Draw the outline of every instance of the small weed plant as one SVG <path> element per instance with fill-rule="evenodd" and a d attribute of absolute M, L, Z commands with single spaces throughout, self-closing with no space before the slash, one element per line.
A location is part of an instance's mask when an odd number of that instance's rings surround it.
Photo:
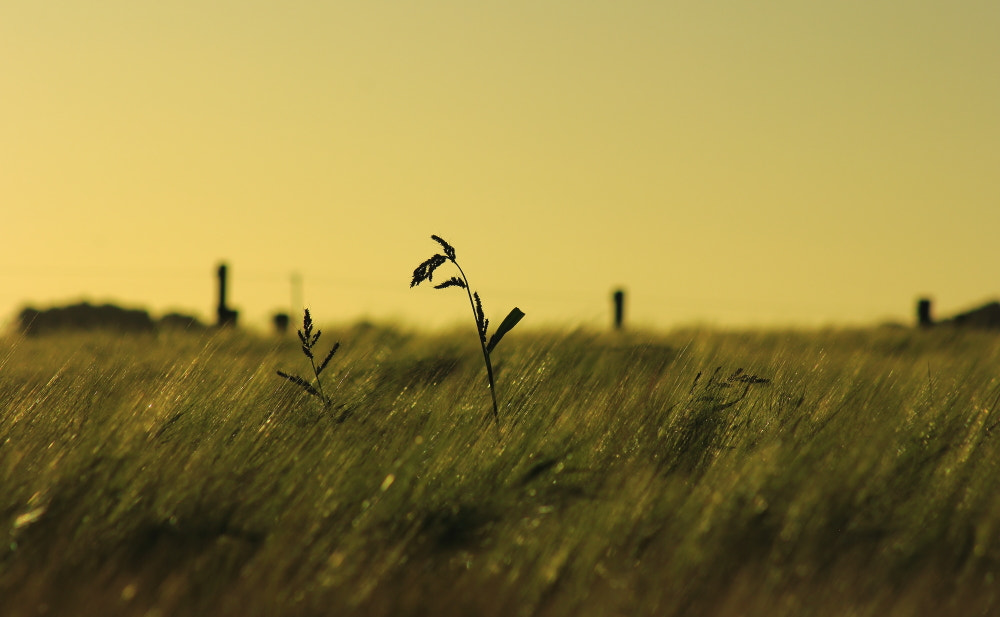
<path fill-rule="evenodd" d="M 745 398 L 753 386 L 770 384 L 772 380 L 745 372 L 743 368 L 737 368 L 729 377 L 721 377 L 722 366 L 716 368 L 700 394 L 697 391 L 703 372 L 698 372 L 690 389 L 689 396 L 694 400 L 702 404 L 703 408 L 712 413 L 724 410 L 737 404 Z M 731 392 L 730 388 L 738 389 L 742 386 L 742 391 L 737 394 L 727 397 L 726 393 Z"/>
<path fill-rule="evenodd" d="M 321 400 L 327 409 L 331 406 L 332 400 L 325 392 L 322 385 L 320 376 L 340 346 L 339 342 L 335 343 L 319 365 L 316 364 L 315 348 L 323 332 L 317 329 L 313 334 L 313 324 L 309 309 L 304 309 L 303 328 L 297 332 L 301 343 L 303 353 L 309 361 L 315 378 L 315 386 L 312 381 L 296 375 L 287 373 L 279 370 L 277 374 L 281 377 L 297 385 L 311 395 L 315 396 Z"/>
<path fill-rule="evenodd" d="M 754 387 L 770 385 L 771 380 L 746 372 L 740 367 L 728 376 L 724 376 L 723 369 L 719 365 L 706 382 L 702 380 L 703 372 L 697 372 L 688 394 L 688 402 L 672 429 L 672 443 L 670 447 L 674 465 L 685 468 L 689 471 L 701 469 L 712 453 L 726 447 L 727 434 L 734 429 L 735 417 L 726 411 L 743 401 Z"/>
<path fill-rule="evenodd" d="M 499 430 L 499 415 L 491 353 L 500 341 L 525 315 L 519 308 L 515 307 L 510 311 L 490 338 L 487 339 L 489 321 L 485 316 L 482 302 L 478 292 L 472 291 L 467 275 L 458 263 L 455 248 L 437 235 L 431 235 L 432 239 L 442 246 L 444 254 L 437 253 L 420 264 L 414 271 L 410 286 L 411 288 L 425 281 L 430 282 L 436 269 L 450 261 L 458 270 L 460 276 L 454 276 L 434 287 L 440 289 L 451 287 L 459 287 L 466 290 L 477 328 L 487 374 L 493 407 L 493 418 Z"/>

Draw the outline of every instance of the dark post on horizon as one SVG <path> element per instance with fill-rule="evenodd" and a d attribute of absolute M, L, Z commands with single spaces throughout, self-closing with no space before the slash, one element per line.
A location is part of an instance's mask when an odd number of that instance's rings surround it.
<path fill-rule="evenodd" d="M 236 326 L 238 312 L 228 308 L 226 301 L 227 283 L 227 265 L 224 263 L 219 265 L 218 270 L 219 294 L 219 300 L 217 310 L 217 327 L 223 327 Z"/>
<path fill-rule="evenodd" d="M 922 298 L 918 300 L 917 307 L 917 325 L 924 328 L 932 326 L 933 322 L 931 315 L 931 300 L 926 298 Z"/>
<path fill-rule="evenodd" d="M 281 335 L 287 334 L 290 323 L 290 316 L 286 313 L 277 313 L 272 316 L 272 321 L 276 334 Z"/>
<path fill-rule="evenodd" d="M 621 330 L 623 327 L 624 313 L 624 298 L 625 294 L 623 290 L 619 289 L 613 293 L 614 311 L 614 326 L 616 330 Z"/>

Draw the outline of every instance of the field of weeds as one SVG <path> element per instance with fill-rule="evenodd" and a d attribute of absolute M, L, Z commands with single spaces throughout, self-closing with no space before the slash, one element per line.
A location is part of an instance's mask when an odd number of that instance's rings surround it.
<path fill-rule="evenodd" d="M 299 343 L 232 332 L 121 337 L 96 333 L 0 339 L 0 612 L 4 615 L 454 615 L 511 616 L 760 615 L 989 615 L 1000 610 L 1000 336 L 989 333 L 895 329 L 793 333 L 680 331 L 662 335 L 524 331 L 509 335 L 494 359 L 500 429 L 496 429 L 479 346 L 469 333 L 433 336 L 362 326 L 323 333 L 325 343 L 342 343 L 322 377 L 329 404 L 276 374 L 277 369 L 308 375 Z"/>

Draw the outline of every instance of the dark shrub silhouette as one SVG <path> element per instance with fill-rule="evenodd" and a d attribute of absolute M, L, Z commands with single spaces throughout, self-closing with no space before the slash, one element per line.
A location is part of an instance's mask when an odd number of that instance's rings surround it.
<path fill-rule="evenodd" d="M 51 332 L 70 330 L 92 330 L 99 329 L 122 332 L 151 332 L 154 328 L 153 322 L 146 310 L 136 309 L 127 309 L 109 304 L 97 306 L 84 303 L 41 310 L 30 307 L 23 309 L 19 315 L 21 330 L 28 335 L 38 335 Z"/>
<path fill-rule="evenodd" d="M 992 301 L 981 306 L 958 314 L 950 318 L 936 321 L 931 317 L 932 301 L 927 298 L 920 298 L 917 304 L 917 326 L 926 328 L 936 325 L 948 325 L 967 328 L 974 328 L 995 329 L 1000 328 L 1000 302 Z"/>
<path fill-rule="evenodd" d="M 977 328 L 1000 328 L 1000 303 L 996 302 L 991 302 L 982 306 L 954 316 L 950 321 L 953 325 Z"/>

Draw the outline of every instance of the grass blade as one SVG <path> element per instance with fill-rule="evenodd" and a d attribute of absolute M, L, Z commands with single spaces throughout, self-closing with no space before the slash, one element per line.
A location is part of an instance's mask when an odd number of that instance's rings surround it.
<path fill-rule="evenodd" d="M 486 348 L 487 352 L 491 352 L 496 346 L 505 334 L 515 327 L 520 320 L 525 316 L 525 313 L 515 306 L 508 314 L 501 323 L 489 341 Z"/>
<path fill-rule="evenodd" d="M 321 394 L 306 380 L 296 375 L 291 375 L 277 370 L 278 375 L 295 384 L 300 386 L 310 394 L 322 398 Z"/>

